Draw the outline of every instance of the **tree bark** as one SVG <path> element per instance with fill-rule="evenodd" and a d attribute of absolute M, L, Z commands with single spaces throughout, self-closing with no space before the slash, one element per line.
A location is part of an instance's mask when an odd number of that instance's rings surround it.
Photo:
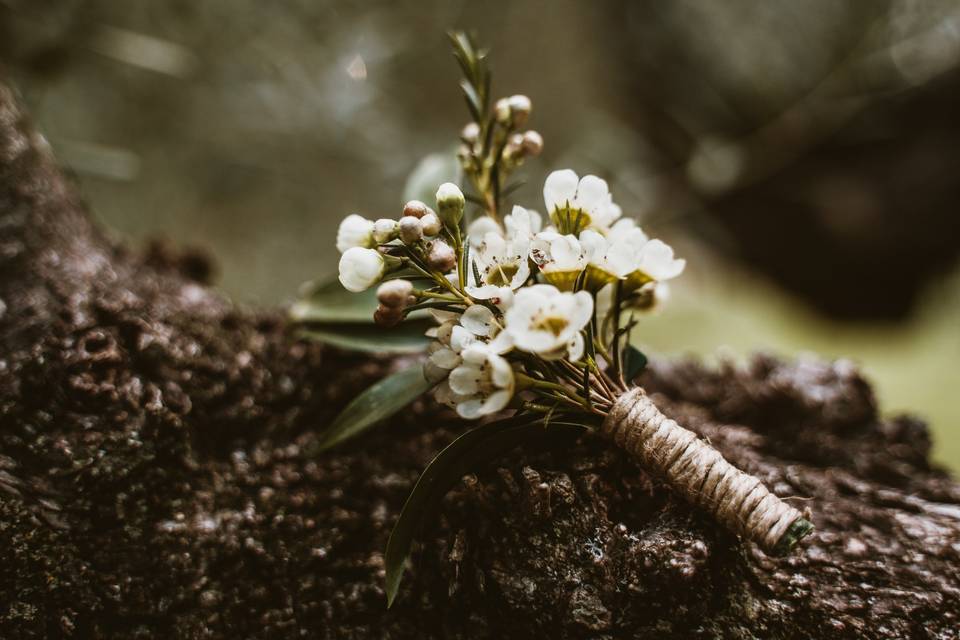
<path fill-rule="evenodd" d="M 791 556 L 774 560 L 726 533 L 711 518 L 675 497 L 609 444 L 594 436 L 555 450 L 514 452 L 465 477 L 446 499 L 440 517 L 427 525 L 397 604 L 388 612 L 382 586 L 385 539 L 420 469 L 464 427 L 448 410 L 422 400 L 369 435 L 321 457 L 306 456 L 320 429 L 350 398 L 398 362 L 349 354 L 294 339 L 280 313 L 241 310 L 202 285 L 203 261 L 159 246 L 137 254 L 110 241 L 93 223 L 41 137 L 31 129 L 11 89 L 0 84 L 0 578 L 0 636 L 7 638 L 418 638 L 422 637 L 837 638 L 957 638 L 960 609 L 960 486 L 930 464 L 927 428 L 914 418 L 880 419 L 869 386 L 848 363 L 756 358 L 749 366 L 709 369 L 690 361 L 653 363 L 641 381 L 664 411 L 713 443 L 726 458 L 799 507 L 811 505 L 816 532 Z"/>

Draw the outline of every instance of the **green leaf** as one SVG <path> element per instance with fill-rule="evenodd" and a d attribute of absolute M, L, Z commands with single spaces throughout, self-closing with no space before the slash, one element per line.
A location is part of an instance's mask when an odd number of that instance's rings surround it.
<path fill-rule="evenodd" d="M 360 293 L 353 293 L 346 290 L 338 280 L 305 284 L 302 298 L 290 307 L 290 317 L 297 322 L 363 323 L 372 323 L 373 314 L 377 306 L 376 291 L 372 288 Z"/>
<path fill-rule="evenodd" d="M 385 328 L 374 325 L 350 324 L 322 324 L 303 328 L 297 333 L 302 337 L 348 350 L 377 353 L 419 353 L 425 350 L 431 340 L 423 334 L 433 323 L 421 320 L 409 320 L 391 328 Z"/>
<path fill-rule="evenodd" d="M 648 359 L 645 354 L 633 346 L 628 344 L 624 349 L 623 354 L 623 369 L 624 379 L 629 382 L 633 380 L 641 373 L 648 363 Z"/>
<path fill-rule="evenodd" d="M 461 435 L 437 455 L 422 473 L 406 502 L 389 538 L 385 554 L 387 607 L 392 606 L 398 592 L 406 560 L 409 555 L 415 534 L 426 518 L 435 511 L 446 492 L 458 479 L 481 463 L 490 461 L 521 444 L 537 440 L 554 439 L 558 436 L 580 435 L 587 429 L 583 425 L 566 422 L 553 422 L 546 428 L 541 417 L 522 415 L 483 425 Z"/>
<path fill-rule="evenodd" d="M 433 385 L 424 378 L 422 364 L 418 363 L 410 367 L 389 375 L 368 388 L 347 405 L 344 409 L 322 434 L 317 451 L 324 451 L 368 429 L 372 426 L 396 413 L 425 392 Z"/>
<path fill-rule="evenodd" d="M 476 92 L 472 84 L 466 80 L 461 80 L 460 85 L 465 97 L 469 111 L 473 117 L 475 122 L 480 122 L 482 118 L 481 114 L 482 110 L 481 98 Z"/>
<path fill-rule="evenodd" d="M 289 313 L 292 321 L 302 323 L 344 323 L 373 324 L 373 312 L 377 309 L 376 287 L 359 293 L 352 293 L 343 288 L 339 281 L 335 279 L 327 281 L 306 283 L 301 289 L 301 298 L 291 306 Z M 413 281 L 420 279 L 416 273 L 407 270 L 403 270 L 388 275 L 384 280 L 389 280 L 401 278 Z M 426 317 L 423 313 L 412 316 L 414 319 Z"/>

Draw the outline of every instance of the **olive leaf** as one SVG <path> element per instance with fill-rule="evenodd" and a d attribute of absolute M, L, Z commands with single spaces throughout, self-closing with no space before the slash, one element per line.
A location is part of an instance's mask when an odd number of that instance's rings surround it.
<path fill-rule="evenodd" d="M 648 358 L 642 351 L 628 344 L 623 351 L 623 367 L 624 379 L 627 381 L 632 381 L 641 373 L 648 363 Z"/>
<path fill-rule="evenodd" d="M 424 352 L 430 340 L 424 333 L 433 324 L 422 320 L 404 322 L 392 328 L 385 328 L 374 325 L 367 325 L 346 323 L 340 324 L 320 324 L 302 328 L 298 332 L 299 336 L 347 350 L 372 353 L 412 354 Z"/>
<path fill-rule="evenodd" d="M 322 434 L 315 453 L 323 451 L 359 434 L 401 410 L 429 389 L 433 385 L 425 379 L 421 364 L 417 363 L 409 367 L 385 377 L 368 388 L 350 402 Z"/>
<path fill-rule="evenodd" d="M 385 552 L 387 607 L 392 606 L 398 592 L 405 564 L 410 552 L 414 537 L 421 524 L 435 511 L 446 492 L 458 479 L 481 463 L 490 461 L 519 445 L 538 440 L 554 440 L 559 436 L 580 435 L 588 428 L 584 425 L 563 420 L 551 421 L 547 427 L 540 416 L 535 417 L 525 414 L 480 426 L 461 435 L 439 453 L 422 473 L 408 498 L 392 531 Z"/>

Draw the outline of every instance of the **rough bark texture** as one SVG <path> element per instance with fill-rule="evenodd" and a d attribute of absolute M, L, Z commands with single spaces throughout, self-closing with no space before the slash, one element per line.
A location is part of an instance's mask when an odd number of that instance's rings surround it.
<path fill-rule="evenodd" d="M 709 370 L 693 362 L 657 362 L 642 379 L 666 412 L 712 441 L 730 461 L 763 478 L 775 492 L 811 506 L 817 530 L 797 554 L 775 561 L 742 544 L 658 485 L 610 445 L 593 438 L 552 451 L 515 452 L 466 477 L 446 499 L 441 517 L 427 527 L 398 602 L 390 612 L 384 607 L 382 549 L 391 526 L 420 469 L 463 427 L 445 410 L 423 401 L 361 440 L 314 460 L 304 454 L 316 433 L 350 397 L 393 365 L 389 360 L 364 358 L 293 340 L 279 315 L 240 311 L 196 281 L 204 262 L 158 247 L 140 256 L 113 245 L 94 227 L 41 140 L 27 125 L 10 89 L 0 89 L 0 638 L 331 638 L 432 637 L 841 638 L 956 638 L 960 620 L 960 485 L 929 465 L 927 429 L 914 418 L 879 419 L 869 386 L 849 364 L 757 358 L 749 367 Z"/>

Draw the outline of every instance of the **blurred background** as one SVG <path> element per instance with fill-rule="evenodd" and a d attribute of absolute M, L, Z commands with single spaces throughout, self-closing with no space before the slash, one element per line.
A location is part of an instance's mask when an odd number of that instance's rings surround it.
<path fill-rule="evenodd" d="M 874 0 L 859 2 L 764 0 L 640 2 L 514 2 L 257 0 L 0 0 L 0 72 L 13 79 L 62 162 L 74 173 L 95 215 L 116 235 L 139 243 L 157 236 L 211 251 L 218 265 L 217 285 L 237 300 L 254 305 L 291 301 L 301 281 L 335 273 L 334 226 L 349 211 L 375 218 L 399 214 L 410 174 L 438 183 L 447 179 L 457 133 L 467 119 L 445 33 L 451 27 L 470 28 L 492 49 L 495 95 L 526 93 L 534 102 L 532 125 L 546 138 L 545 154 L 522 170 L 529 181 L 514 201 L 542 210 L 541 184 L 549 169 L 569 167 L 608 178 L 618 203 L 650 232 L 671 241 L 690 264 L 667 307 L 641 324 L 639 341 L 650 353 L 742 358 L 755 350 L 851 358 L 874 380 L 884 414 L 908 410 L 931 421 L 936 460 L 960 470 L 960 405 L 956 393 L 960 355 L 960 1 Z"/>

